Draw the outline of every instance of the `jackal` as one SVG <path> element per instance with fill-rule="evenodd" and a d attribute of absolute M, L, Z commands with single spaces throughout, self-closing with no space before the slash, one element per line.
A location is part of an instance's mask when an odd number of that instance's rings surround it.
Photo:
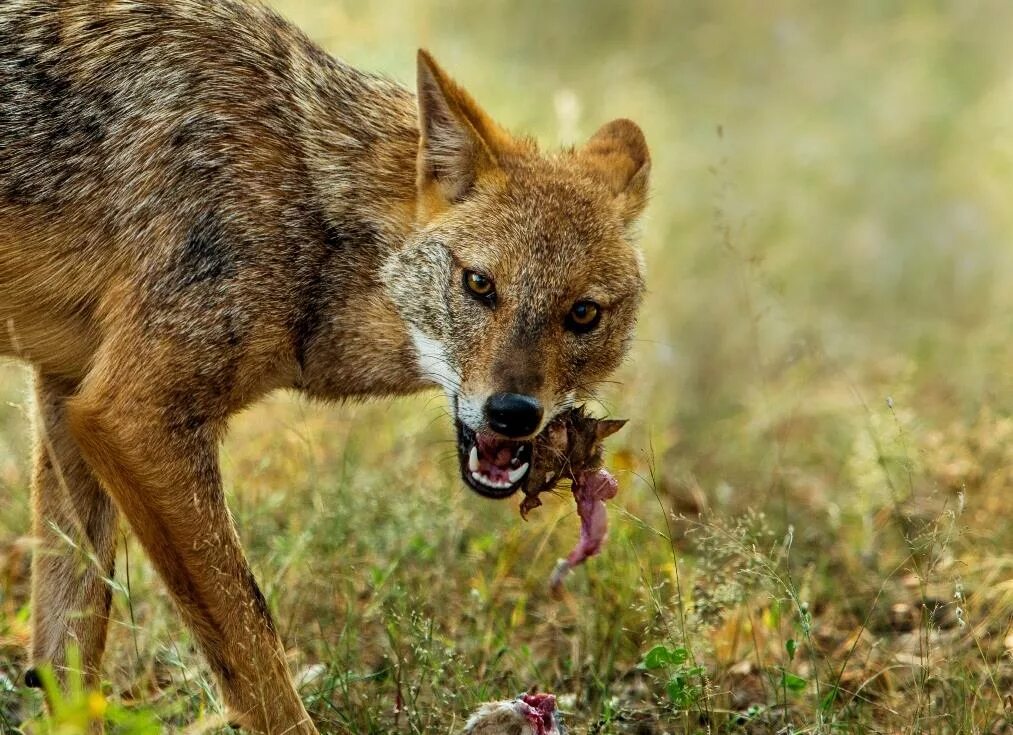
<path fill-rule="evenodd" d="M 216 451 L 230 415 L 276 388 L 292 388 L 319 399 L 392 396 L 439 385 L 447 395 L 456 421 L 462 481 L 484 496 L 505 497 L 526 484 L 532 438 L 615 368 L 627 351 L 643 288 L 642 266 L 633 242 L 635 225 L 646 201 L 650 155 L 640 129 L 627 119 L 607 123 L 583 147 L 546 154 L 500 127 L 423 50 L 418 53 L 417 93 L 336 60 L 262 5 L 228 0 L 8 0 L 0 5 L 0 352 L 34 366 L 37 413 L 34 481 L 33 660 L 60 669 L 68 640 L 77 644 L 90 682 L 97 680 L 105 638 L 118 516 L 123 514 L 168 586 L 215 674 L 236 721 L 253 731 L 315 732 L 290 679 L 279 637 L 247 562 L 223 497 Z M 55 528 L 87 549 L 95 563 L 80 565 Z"/>

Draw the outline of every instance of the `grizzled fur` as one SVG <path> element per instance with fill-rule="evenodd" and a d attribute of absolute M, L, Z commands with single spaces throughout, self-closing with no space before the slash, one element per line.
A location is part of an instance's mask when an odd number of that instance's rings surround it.
<path fill-rule="evenodd" d="M 287 386 L 325 400 L 403 394 L 437 383 L 448 392 L 461 420 L 480 430 L 483 398 L 495 391 L 529 392 L 547 406 L 546 421 L 613 369 L 626 351 L 642 289 L 641 268 L 629 235 L 645 201 L 649 158 L 642 134 L 629 120 L 609 123 L 582 148 L 546 155 L 498 127 L 423 51 L 419 57 L 418 94 L 334 60 L 265 7 L 233 0 L 8 0 L 0 5 L 0 355 L 18 356 L 36 368 L 37 442 L 33 503 L 38 548 L 33 577 L 33 659 L 61 666 L 68 641 L 78 644 L 89 678 L 97 679 L 104 642 L 118 514 L 126 517 L 171 591 L 212 667 L 238 722 L 263 732 L 315 732 L 290 681 L 281 644 L 241 548 L 221 490 L 216 448 L 231 414 L 270 391 Z M 591 298 L 602 306 L 601 325 L 581 337 L 565 330 L 562 321 L 574 300 Z M 461 285 L 465 267 L 493 277 L 500 300 L 493 310 L 465 294 Z M 74 538 L 89 555 L 73 555 L 52 527 Z"/>

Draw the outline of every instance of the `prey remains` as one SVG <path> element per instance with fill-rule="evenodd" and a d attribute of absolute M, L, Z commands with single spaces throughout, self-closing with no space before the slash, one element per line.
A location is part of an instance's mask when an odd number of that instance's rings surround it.
<path fill-rule="evenodd" d="M 539 495 L 544 492 L 553 490 L 561 480 L 569 480 L 581 525 L 579 541 L 566 558 L 559 560 L 549 581 L 553 590 L 559 590 L 567 572 L 599 552 L 607 534 L 607 516 L 605 502 L 615 496 L 618 490 L 616 478 L 603 467 L 603 440 L 623 427 L 626 420 L 597 419 L 587 414 L 582 406 L 565 411 L 551 423 L 534 442 L 531 453 L 529 479 L 524 489 L 525 496 L 520 506 L 520 513 L 525 520 L 528 513 L 542 504 Z"/>

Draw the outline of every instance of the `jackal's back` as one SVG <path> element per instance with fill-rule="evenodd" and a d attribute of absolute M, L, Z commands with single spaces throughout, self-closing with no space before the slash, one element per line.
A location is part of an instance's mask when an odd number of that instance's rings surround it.
<path fill-rule="evenodd" d="M 325 116 L 337 154 L 385 135 L 406 133 L 412 126 L 413 102 L 405 89 L 348 67 L 325 54 L 289 24 L 259 4 L 224 0 L 149 0 L 101 3 L 60 0 L 16 0 L 0 5 L 0 169 L 0 193 L 8 202 L 47 205 L 88 203 L 123 214 L 128 205 L 143 209 L 156 193 L 178 205 L 198 192 L 202 200 L 235 183 L 233 168 L 243 165 L 272 169 L 272 154 L 305 161 L 320 132 L 304 129 Z M 263 150 L 251 160 L 243 160 L 244 144 Z M 392 114 L 377 114 L 377 106 Z"/>
<path fill-rule="evenodd" d="M 411 168 L 417 137 L 414 95 L 389 81 L 354 69 L 327 55 L 291 25 L 260 4 L 227 0 L 119 0 L 101 3 L 72 0 L 15 0 L 0 4 L 0 259 L 0 320 L 17 319 L 24 343 L 37 331 L 54 350 L 68 333 L 98 335 L 103 302 L 114 285 L 136 303 L 155 299 L 144 306 L 155 320 L 159 309 L 196 305 L 242 312 L 256 306 L 296 330 L 311 306 L 300 302 L 321 280 L 320 270 L 337 250 L 347 277 L 327 278 L 336 291 L 377 268 L 390 220 L 390 201 L 413 196 Z M 0 352 L 12 352 L 9 335 L 0 335 Z M 89 347 L 83 345 L 72 362 L 86 360 Z"/>

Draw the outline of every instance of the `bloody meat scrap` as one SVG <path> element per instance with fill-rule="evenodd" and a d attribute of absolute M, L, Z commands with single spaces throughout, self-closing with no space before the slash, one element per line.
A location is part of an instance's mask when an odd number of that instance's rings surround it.
<path fill-rule="evenodd" d="M 581 524 L 579 542 L 566 558 L 559 561 L 550 579 L 550 586 L 557 591 L 568 571 L 599 552 L 607 534 L 607 518 L 605 502 L 615 496 L 618 489 L 617 481 L 603 466 L 603 440 L 623 427 L 625 420 L 597 419 L 587 414 L 583 407 L 577 407 L 562 414 L 551 423 L 533 446 L 529 484 L 520 507 L 521 516 L 526 518 L 528 512 L 542 504 L 539 495 L 543 492 L 553 490 L 561 480 L 569 479 Z"/>

